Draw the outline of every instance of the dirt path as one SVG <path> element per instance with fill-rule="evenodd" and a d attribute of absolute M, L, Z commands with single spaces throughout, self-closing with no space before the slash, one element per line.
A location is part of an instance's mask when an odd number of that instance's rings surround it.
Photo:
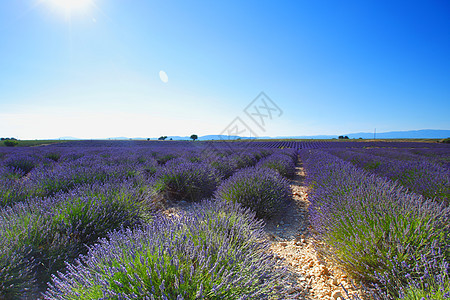
<path fill-rule="evenodd" d="M 362 295 L 353 286 L 347 276 L 330 262 L 320 256 L 314 248 L 313 245 L 314 240 L 310 232 L 310 226 L 308 220 L 308 191 L 304 184 L 305 173 L 301 164 L 297 167 L 296 176 L 292 179 L 291 186 L 293 201 L 287 204 L 282 213 L 266 223 L 265 230 L 272 244 L 271 249 L 282 264 L 287 265 L 289 272 L 291 285 L 287 287 L 287 293 L 283 297 L 287 299 L 315 299 L 313 300 L 343 299 L 346 294 L 343 287 L 346 289 L 349 295 Z"/>

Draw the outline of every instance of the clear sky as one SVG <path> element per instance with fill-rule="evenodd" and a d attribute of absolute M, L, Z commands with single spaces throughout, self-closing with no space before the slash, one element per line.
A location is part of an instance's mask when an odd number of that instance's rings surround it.
<path fill-rule="evenodd" d="M 219 134 L 238 116 L 258 135 L 284 136 L 291 135 L 342 134 L 360 132 L 430 129 L 450 129 L 450 4 L 447 0 L 401 1 L 384 0 L 364 1 L 270 1 L 74 0 L 2 0 L 0 4 L 0 136 L 12 136 L 22 139 L 56 138 L 70 136 L 81 138 L 134 137 L 156 137 L 163 135 Z M 284 112 L 265 122 L 264 132 L 247 117 L 244 110 L 262 90 Z"/>

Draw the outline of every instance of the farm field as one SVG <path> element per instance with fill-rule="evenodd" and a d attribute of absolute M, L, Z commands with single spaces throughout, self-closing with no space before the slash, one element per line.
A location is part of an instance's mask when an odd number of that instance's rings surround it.
<path fill-rule="evenodd" d="M 65 142 L 66 141 L 58 140 L 17 140 L 17 146 L 20 147 L 29 147 L 38 146 L 47 145 Z M 3 140 L 1 143 L 0 141 L 0 147 L 5 147 L 5 144 Z"/>
<path fill-rule="evenodd" d="M 0 299 L 339 299 L 447 299 L 450 294 L 449 262 L 450 248 L 450 145 L 441 143 L 376 141 L 299 141 L 283 140 L 242 142 L 72 141 L 37 147 L 1 147 L 0 155 Z"/>

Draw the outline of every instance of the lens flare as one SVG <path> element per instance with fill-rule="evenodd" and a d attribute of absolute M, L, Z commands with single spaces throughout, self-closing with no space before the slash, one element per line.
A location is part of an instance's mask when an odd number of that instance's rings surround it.
<path fill-rule="evenodd" d="M 79 11 L 87 9 L 93 4 L 93 0 L 50 0 L 49 2 L 56 7 L 62 9 L 66 12 L 70 13 L 75 11 Z"/>

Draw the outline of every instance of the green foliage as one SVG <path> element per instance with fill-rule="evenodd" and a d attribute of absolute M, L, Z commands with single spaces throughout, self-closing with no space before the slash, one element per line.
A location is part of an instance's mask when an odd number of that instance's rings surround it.
<path fill-rule="evenodd" d="M 14 147 L 18 145 L 19 144 L 18 141 L 14 140 L 5 140 L 4 143 L 5 146 L 10 147 Z"/>
<path fill-rule="evenodd" d="M 371 162 L 367 163 L 364 165 L 364 169 L 368 170 L 369 171 L 377 169 L 381 164 L 382 163 L 378 161 L 376 162 Z"/>
<path fill-rule="evenodd" d="M 420 300 L 425 299 L 442 300 L 446 300 L 450 299 L 446 296 L 450 293 L 450 285 L 448 282 L 447 285 L 445 289 L 444 290 L 440 290 L 438 289 L 434 291 L 430 291 L 425 289 L 420 289 L 412 287 L 405 291 L 405 295 L 401 298 L 399 299 L 406 300 Z"/>
<path fill-rule="evenodd" d="M 50 144 L 63 143 L 68 141 L 52 140 L 16 140 L 18 143 L 18 145 L 16 146 L 23 147 L 29 147 L 43 145 L 48 145 Z M 14 140 L 16 139 L 3 138 L 2 141 L 13 140 Z M 2 147 L 7 146 L 3 143 L 4 142 L 0 143 L 0 147 Z"/>
<path fill-rule="evenodd" d="M 198 140 L 198 136 L 194 134 L 193 133 L 190 137 L 194 142 L 197 138 Z"/>

